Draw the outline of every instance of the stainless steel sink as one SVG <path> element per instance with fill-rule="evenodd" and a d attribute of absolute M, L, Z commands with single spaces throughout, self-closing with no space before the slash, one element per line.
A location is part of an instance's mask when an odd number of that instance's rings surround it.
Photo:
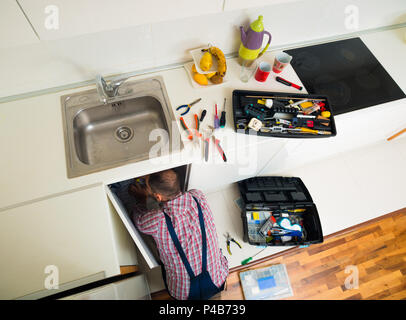
<path fill-rule="evenodd" d="M 177 127 L 171 124 L 175 120 L 162 77 L 155 77 L 138 81 L 128 82 L 121 84 L 117 97 L 109 100 L 107 104 L 102 103 L 96 89 L 61 97 L 67 166 L 67 173 L 69 178 L 75 177 L 136 161 L 145 160 L 158 155 L 150 152 L 152 147 L 157 144 L 156 135 L 167 140 L 168 146 L 167 151 L 172 152 L 173 143 L 171 139 L 178 139 L 179 133 Z M 180 139 L 178 143 L 179 148 L 184 148 Z M 161 130 L 155 132 L 151 140 L 150 135 L 156 129 Z"/>

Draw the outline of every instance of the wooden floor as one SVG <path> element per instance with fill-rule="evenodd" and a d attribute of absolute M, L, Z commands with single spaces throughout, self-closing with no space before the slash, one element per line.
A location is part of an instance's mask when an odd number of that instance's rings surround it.
<path fill-rule="evenodd" d="M 294 295 L 294 296 L 286 299 L 317 299 L 324 300 L 361 299 L 388 299 L 395 300 L 406 299 L 406 208 L 371 221 L 327 237 L 322 244 L 312 245 L 307 248 L 295 248 L 268 260 L 236 270 L 231 270 L 227 282 L 227 289 L 213 299 L 244 299 L 239 280 L 239 272 L 250 269 L 259 268 L 281 263 L 286 265 Z M 350 273 L 345 273 L 347 266 L 356 266 L 358 271 L 358 288 L 347 289 L 345 283 L 347 277 L 356 275 L 352 268 Z M 165 290 L 152 295 L 152 299 L 171 299 Z"/>

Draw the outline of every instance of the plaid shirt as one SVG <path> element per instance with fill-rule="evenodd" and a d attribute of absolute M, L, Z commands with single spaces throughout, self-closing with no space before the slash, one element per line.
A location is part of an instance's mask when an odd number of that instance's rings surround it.
<path fill-rule="evenodd" d="M 223 256 L 218 244 L 218 240 L 215 226 L 213 216 L 203 192 L 196 190 L 191 190 L 186 192 L 174 199 L 164 204 L 162 209 L 144 212 L 135 206 L 133 220 L 140 231 L 153 237 L 157 246 L 161 260 L 165 267 L 168 290 L 173 297 L 180 300 L 186 300 L 189 294 L 190 279 L 185 267 L 171 238 L 167 227 L 163 211 L 171 218 L 176 234 L 194 273 L 196 276 L 201 273 L 202 255 L 202 238 L 199 221 L 197 205 L 192 196 L 196 197 L 202 209 L 206 231 L 207 243 L 207 269 L 214 284 L 219 288 L 224 282 L 228 274 L 228 264 L 227 259 Z"/>

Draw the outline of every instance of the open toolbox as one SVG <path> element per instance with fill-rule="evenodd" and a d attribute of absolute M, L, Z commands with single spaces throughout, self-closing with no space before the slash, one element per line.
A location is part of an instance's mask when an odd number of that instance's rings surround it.
<path fill-rule="evenodd" d="M 242 216 L 244 233 L 243 240 L 253 245 L 284 246 L 306 245 L 323 242 L 323 235 L 321 225 L 316 206 L 313 202 L 309 192 L 300 178 L 294 177 L 262 176 L 247 179 L 238 182 L 238 186 L 240 191 L 243 204 Z"/>
<path fill-rule="evenodd" d="M 266 136 L 288 138 L 312 138 L 331 137 L 336 135 L 337 133 L 332 109 L 327 96 L 307 94 L 257 91 L 241 90 L 234 90 L 232 96 L 234 127 L 236 132 L 243 132 L 246 134 L 252 134 L 252 130 L 256 131 L 257 135 Z"/>

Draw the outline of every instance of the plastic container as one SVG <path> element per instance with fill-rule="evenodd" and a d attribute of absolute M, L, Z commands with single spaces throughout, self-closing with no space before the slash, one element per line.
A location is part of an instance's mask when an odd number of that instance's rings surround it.
<path fill-rule="evenodd" d="M 282 177 L 269 176 L 265 177 L 257 177 L 251 178 L 238 182 L 240 192 L 243 203 L 242 218 L 244 235 L 243 240 L 253 245 L 265 246 L 287 246 L 308 245 L 323 242 L 323 233 L 317 209 L 307 189 L 300 178 L 294 177 Z M 298 217 L 302 221 L 303 237 L 291 237 L 290 241 L 275 240 L 270 242 L 258 232 L 270 216 L 270 210 L 276 216 L 277 212 L 282 212 L 291 211 L 292 216 Z M 275 218 L 282 219 L 283 215 Z M 261 190 L 254 191 L 256 188 Z"/>
<path fill-rule="evenodd" d="M 326 138 L 336 136 L 337 133 L 334 118 L 333 111 L 327 96 L 322 95 L 304 94 L 294 93 L 276 92 L 241 90 L 234 90 L 232 97 L 234 128 L 236 132 L 248 134 L 252 133 L 248 126 L 249 122 L 253 116 L 250 114 L 246 115 L 246 106 L 251 104 L 255 107 L 264 108 L 265 104 L 259 104 L 258 100 L 263 99 L 271 99 L 279 105 L 288 105 L 290 100 L 296 102 L 305 99 L 320 99 L 320 101 L 324 103 L 323 109 L 330 112 L 330 123 L 324 130 L 332 133 L 328 135 L 307 133 L 305 132 L 290 132 L 286 133 L 278 132 L 268 132 L 258 131 L 256 135 L 265 136 L 287 138 Z M 273 117 L 276 109 L 266 107 L 265 110 L 269 115 L 269 117 Z M 296 108 L 290 108 L 290 109 L 294 116 Z"/>
<path fill-rule="evenodd" d="M 293 292 L 285 264 L 277 264 L 268 267 L 244 271 L 239 273 L 242 288 L 245 300 L 275 300 L 293 296 Z"/>

